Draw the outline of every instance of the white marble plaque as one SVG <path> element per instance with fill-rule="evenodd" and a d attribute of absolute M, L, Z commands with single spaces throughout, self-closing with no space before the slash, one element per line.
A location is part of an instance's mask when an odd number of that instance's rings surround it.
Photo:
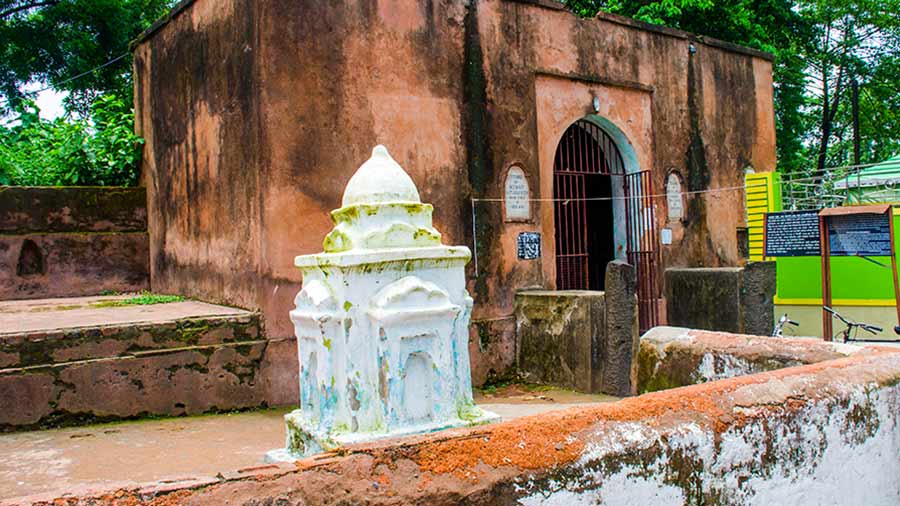
<path fill-rule="evenodd" d="M 684 219 L 684 206 L 682 184 L 680 175 L 675 172 L 670 172 L 667 177 L 666 182 L 666 190 L 668 217 L 668 221 L 677 221 Z"/>
<path fill-rule="evenodd" d="M 513 166 L 508 170 L 505 182 L 505 209 L 507 221 L 526 221 L 531 219 L 530 192 L 528 182 L 522 167 Z"/>

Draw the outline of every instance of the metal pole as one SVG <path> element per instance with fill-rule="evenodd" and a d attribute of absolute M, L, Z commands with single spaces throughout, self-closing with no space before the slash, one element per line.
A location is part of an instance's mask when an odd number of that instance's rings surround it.
<path fill-rule="evenodd" d="M 822 274 L 822 287 L 823 307 L 822 312 L 823 324 L 823 339 L 826 341 L 833 341 L 832 315 L 823 308 L 832 306 L 831 293 L 830 252 L 830 241 L 828 223 L 829 217 L 819 215 L 821 262 Z"/>

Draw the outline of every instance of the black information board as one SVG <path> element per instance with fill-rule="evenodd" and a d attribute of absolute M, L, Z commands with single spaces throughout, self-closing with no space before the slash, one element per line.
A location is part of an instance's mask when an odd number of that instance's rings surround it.
<path fill-rule="evenodd" d="M 518 235 L 517 244 L 517 248 L 518 258 L 521 260 L 531 260 L 541 258 L 541 234 L 536 232 L 523 232 Z"/>
<path fill-rule="evenodd" d="M 795 211 L 771 213 L 766 213 L 765 248 L 765 256 L 774 257 L 820 256 L 820 235 L 818 211 L 812 211 Z"/>
<path fill-rule="evenodd" d="M 830 252 L 832 256 L 891 256 L 891 248 L 889 214 L 851 214 L 849 215 L 836 215 L 828 217 L 828 221 L 830 244 Z"/>

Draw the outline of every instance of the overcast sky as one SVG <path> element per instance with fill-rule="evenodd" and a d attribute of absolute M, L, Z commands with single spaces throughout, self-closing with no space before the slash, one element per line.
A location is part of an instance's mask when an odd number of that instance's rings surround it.
<path fill-rule="evenodd" d="M 65 113 L 63 103 L 63 99 L 67 96 L 67 92 L 58 92 L 51 89 L 40 93 L 34 98 L 40 111 L 41 118 L 51 120 L 64 115 Z M 24 87 L 24 91 L 31 92 L 46 87 L 43 83 L 32 83 Z M 0 117 L 0 121 L 7 123 L 16 116 L 12 116 Z"/>

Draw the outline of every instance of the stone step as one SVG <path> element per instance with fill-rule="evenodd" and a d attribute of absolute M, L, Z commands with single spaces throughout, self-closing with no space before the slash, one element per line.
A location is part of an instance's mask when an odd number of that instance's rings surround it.
<path fill-rule="evenodd" d="M 116 297 L 88 298 L 0 302 L 0 431 L 75 425 L 103 421 L 151 416 L 172 416 L 265 406 L 264 383 L 259 377 L 267 342 L 259 313 L 192 301 L 142 306 L 115 306 Z"/>

